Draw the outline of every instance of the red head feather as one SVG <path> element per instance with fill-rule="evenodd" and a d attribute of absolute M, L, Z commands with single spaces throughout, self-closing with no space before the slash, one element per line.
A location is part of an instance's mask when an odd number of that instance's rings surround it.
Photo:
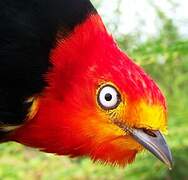
<path fill-rule="evenodd" d="M 159 89 L 150 77 L 126 55 L 120 50 L 114 40 L 107 32 L 99 16 L 91 14 L 85 22 L 75 28 L 74 32 L 65 39 L 59 39 L 57 46 L 51 53 L 51 61 L 53 65 L 52 69 L 46 75 L 48 86 L 37 99 L 37 111 L 33 118 L 30 117 L 27 123 L 12 134 L 10 139 L 20 142 L 29 146 L 38 148 L 43 151 L 55 153 L 63 155 L 78 156 L 86 155 L 95 160 L 101 160 L 115 164 L 117 163 L 123 165 L 133 160 L 137 152 L 142 149 L 141 145 L 136 142 L 129 134 L 125 132 L 114 123 L 114 120 L 118 120 L 125 124 L 127 127 L 142 128 L 165 131 L 166 129 L 166 111 L 165 100 Z M 116 108 L 109 110 L 103 109 L 98 102 L 97 96 L 102 86 L 109 85 L 115 87 L 121 96 L 121 101 Z"/>

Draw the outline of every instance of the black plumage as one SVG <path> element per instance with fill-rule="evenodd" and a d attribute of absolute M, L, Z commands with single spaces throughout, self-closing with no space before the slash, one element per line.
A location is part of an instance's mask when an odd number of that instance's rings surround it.
<path fill-rule="evenodd" d="M 89 0 L 31 0 L 27 1 L 23 0 L 1 0 L 0 3 L 0 75 L 0 127 L 7 125 L 19 125 L 23 123 L 29 106 L 31 106 L 25 100 L 30 97 L 41 92 L 47 85 L 44 78 L 44 74 L 48 71 L 51 65 L 49 59 L 50 51 L 56 46 L 57 35 L 60 31 L 63 36 L 69 35 L 76 25 L 84 21 L 88 14 L 97 12 L 96 11 Z"/>

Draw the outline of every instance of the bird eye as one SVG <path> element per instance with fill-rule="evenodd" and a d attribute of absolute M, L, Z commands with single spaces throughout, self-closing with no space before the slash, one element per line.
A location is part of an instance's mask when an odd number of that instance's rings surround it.
<path fill-rule="evenodd" d="M 99 90 L 98 95 L 98 102 L 101 107 L 106 110 L 110 110 L 116 108 L 119 104 L 121 102 L 121 98 L 119 93 L 116 88 L 111 85 L 107 85 L 105 86 L 104 86 Z"/>

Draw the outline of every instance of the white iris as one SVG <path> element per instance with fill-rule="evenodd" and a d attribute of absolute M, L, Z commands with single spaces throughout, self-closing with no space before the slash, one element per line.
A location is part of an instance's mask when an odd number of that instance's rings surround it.
<path fill-rule="evenodd" d="M 112 109 L 116 107 L 117 107 L 118 103 L 119 105 L 120 98 L 119 94 L 116 89 L 112 86 L 111 85 L 107 85 L 107 86 L 102 87 L 100 91 L 99 92 L 98 99 L 99 103 L 103 108 L 108 109 Z"/>

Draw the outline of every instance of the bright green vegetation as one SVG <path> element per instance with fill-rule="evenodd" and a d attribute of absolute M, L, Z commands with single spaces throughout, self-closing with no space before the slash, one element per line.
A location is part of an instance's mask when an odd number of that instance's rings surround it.
<path fill-rule="evenodd" d="M 60 157 L 39 152 L 22 146 L 15 143 L 9 143 L 0 145 L 0 179 L 5 180 L 20 180 L 24 179 L 31 180 L 57 180 L 61 179 L 70 180 L 126 180 L 159 180 L 163 179 L 168 180 L 184 180 L 188 179 L 188 97 L 188 40 L 181 38 L 178 32 L 178 28 L 174 26 L 173 21 L 165 16 L 162 12 L 158 10 L 158 14 L 161 20 L 162 26 L 158 37 L 154 37 L 139 44 L 134 36 L 120 37 L 119 40 L 120 46 L 125 49 L 129 49 L 128 54 L 144 67 L 147 72 L 157 81 L 167 97 L 169 110 L 169 135 L 167 136 L 167 140 L 172 150 L 175 162 L 174 170 L 170 171 L 158 160 L 149 153 L 145 152 L 139 155 L 134 163 L 125 168 L 113 167 L 98 164 L 94 164 L 88 159 L 70 159 L 66 157 Z"/>

